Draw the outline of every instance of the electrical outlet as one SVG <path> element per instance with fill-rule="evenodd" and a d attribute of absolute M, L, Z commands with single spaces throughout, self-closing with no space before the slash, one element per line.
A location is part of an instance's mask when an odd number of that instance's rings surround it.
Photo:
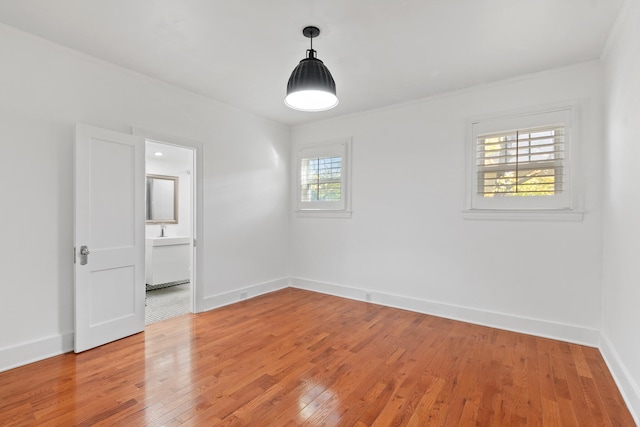
<path fill-rule="evenodd" d="M 366 301 L 371 301 L 371 293 L 366 293 L 365 296 Z"/>
<path fill-rule="evenodd" d="M 241 292 L 240 295 L 240 300 L 244 300 L 247 299 L 247 292 Z"/>

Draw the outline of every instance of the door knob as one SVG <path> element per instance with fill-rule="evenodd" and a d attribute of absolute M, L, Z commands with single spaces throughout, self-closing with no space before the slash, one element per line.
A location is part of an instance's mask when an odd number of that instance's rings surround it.
<path fill-rule="evenodd" d="M 87 246 L 81 246 L 80 251 L 80 265 L 86 265 L 88 261 L 88 256 L 90 253 L 90 251 Z"/>

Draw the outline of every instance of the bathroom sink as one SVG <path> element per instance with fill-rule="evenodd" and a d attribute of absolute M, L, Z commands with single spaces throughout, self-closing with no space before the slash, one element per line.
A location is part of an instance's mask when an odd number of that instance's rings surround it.
<path fill-rule="evenodd" d="M 191 272 L 191 258 L 192 254 L 191 237 L 187 236 L 173 236 L 169 237 L 152 237 L 146 239 L 145 256 L 145 270 L 146 284 L 155 285 L 173 282 L 189 280 Z"/>
<path fill-rule="evenodd" d="M 147 244 L 151 246 L 163 246 L 174 245 L 189 244 L 192 239 L 188 236 L 172 236 L 168 237 L 160 237 L 146 238 Z"/>

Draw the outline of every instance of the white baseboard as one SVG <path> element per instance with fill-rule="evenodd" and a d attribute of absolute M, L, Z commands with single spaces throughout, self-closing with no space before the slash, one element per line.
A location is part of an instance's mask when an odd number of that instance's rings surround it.
<path fill-rule="evenodd" d="M 73 350 L 73 333 L 69 332 L 61 335 L 56 335 L 0 349 L 0 372 L 8 370 L 24 365 L 62 354 Z"/>
<path fill-rule="evenodd" d="M 627 406 L 633 417 L 636 425 L 640 425 L 640 386 L 634 380 L 609 339 L 605 334 L 601 334 L 600 349 L 602 355 L 627 405 Z"/>
<path fill-rule="evenodd" d="M 70 332 L 60 335 L 56 335 L 32 341 L 18 344 L 10 347 L 0 348 L 0 372 L 1 372 L 58 355 L 73 351 L 73 346 L 74 332 Z M 242 299 L 250 298 L 280 289 L 285 288 L 289 286 L 289 278 L 284 278 L 243 288 L 222 294 L 209 297 L 205 297 L 202 305 L 205 311 L 222 306 L 237 302 Z"/>
<path fill-rule="evenodd" d="M 640 388 L 634 381 L 609 340 L 597 330 L 578 326 L 480 310 L 472 308 L 450 305 L 437 302 L 378 292 L 370 290 L 320 282 L 299 278 L 283 278 L 204 298 L 202 308 L 206 311 L 288 287 L 303 289 L 403 309 L 471 323 L 591 346 L 599 347 L 608 366 L 637 424 L 640 424 L 638 416 L 640 412 Z M 61 335 L 56 335 L 10 347 L 0 348 L 0 372 L 65 353 L 73 350 L 73 333 L 69 332 Z"/>
<path fill-rule="evenodd" d="M 472 308 L 452 305 L 421 299 L 419 299 L 333 284 L 324 283 L 298 278 L 291 278 L 291 286 L 297 288 L 383 305 L 475 324 L 569 342 L 598 348 L 600 334 L 599 330 L 573 325 L 501 313 L 485 311 Z"/>
<path fill-rule="evenodd" d="M 238 289 L 224 293 L 212 296 L 204 297 L 202 305 L 202 311 L 207 311 L 243 300 L 255 297 L 264 294 L 289 287 L 290 283 L 288 277 L 267 282 Z"/>

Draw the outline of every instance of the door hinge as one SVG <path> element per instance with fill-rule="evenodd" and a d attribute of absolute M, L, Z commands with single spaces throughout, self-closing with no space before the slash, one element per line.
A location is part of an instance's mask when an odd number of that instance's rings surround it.
<path fill-rule="evenodd" d="M 194 237 L 193 242 L 193 247 L 196 247 L 197 245 L 197 241 Z"/>
<path fill-rule="evenodd" d="M 75 265 L 76 261 L 76 248 L 74 245 L 73 250 L 73 262 Z"/>

